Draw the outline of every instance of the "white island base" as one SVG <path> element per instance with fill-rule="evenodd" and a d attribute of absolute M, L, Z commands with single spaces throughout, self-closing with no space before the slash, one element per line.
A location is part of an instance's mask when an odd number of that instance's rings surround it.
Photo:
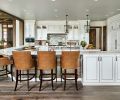
<path fill-rule="evenodd" d="M 87 53 L 83 54 L 83 85 L 120 85 L 120 53 L 118 52 L 96 52 L 94 53 Z"/>

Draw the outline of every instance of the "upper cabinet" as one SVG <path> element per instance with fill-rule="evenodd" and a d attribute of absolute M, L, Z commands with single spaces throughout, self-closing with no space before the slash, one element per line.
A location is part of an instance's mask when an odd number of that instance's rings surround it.
<path fill-rule="evenodd" d="M 36 39 L 39 40 L 47 40 L 47 26 L 43 25 L 39 26 L 38 25 L 37 30 Z"/>
<path fill-rule="evenodd" d="M 27 37 L 35 37 L 35 20 L 25 20 L 24 23 L 24 35 L 25 39 Z"/>
<path fill-rule="evenodd" d="M 63 21 L 37 21 L 36 24 L 36 35 L 35 35 L 37 40 L 47 40 L 47 34 L 66 34 L 65 31 L 65 24 L 66 26 L 65 20 Z M 85 27 L 87 23 L 86 24 L 86 20 L 80 20 L 76 21 L 70 21 L 68 22 L 69 28 L 69 33 L 67 33 L 67 38 L 65 39 L 70 40 L 80 40 L 78 41 L 85 40 L 88 44 L 89 42 L 89 38 L 86 34 Z"/>
<path fill-rule="evenodd" d="M 48 33 L 54 33 L 52 34 L 56 33 L 54 34 L 59 33 L 65 33 L 65 29 L 64 25 L 48 25 L 47 29 Z"/>
<path fill-rule="evenodd" d="M 107 22 L 107 50 L 109 51 L 113 50 L 112 51 L 120 50 L 120 40 L 119 42 L 120 34 L 120 14 L 115 16 L 114 16 L 108 19 Z"/>
<path fill-rule="evenodd" d="M 70 40 L 80 40 L 80 33 L 79 28 L 79 24 L 71 24 L 73 25 L 69 25 L 69 33 L 67 35 L 67 39 Z"/>

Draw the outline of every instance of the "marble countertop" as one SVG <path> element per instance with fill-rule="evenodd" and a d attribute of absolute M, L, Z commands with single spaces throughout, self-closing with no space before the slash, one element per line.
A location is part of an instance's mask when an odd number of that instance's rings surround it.
<path fill-rule="evenodd" d="M 61 55 L 61 51 L 80 51 L 80 54 L 85 55 L 90 55 L 88 54 L 92 55 L 97 54 L 103 55 L 101 54 L 114 54 L 112 55 L 120 54 L 120 51 L 100 51 L 100 49 L 83 49 L 85 50 L 81 49 L 77 49 L 71 48 L 73 49 L 68 48 L 70 49 L 66 48 L 67 49 L 63 48 L 65 49 L 55 49 L 53 50 L 57 52 L 55 53 L 59 55 L 60 53 Z M 0 49 L 0 54 L 5 55 L 12 55 L 12 51 L 19 50 L 23 50 L 21 49 L 25 46 L 22 46 L 18 47 L 14 47 L 2 49 Z M 36 55 L 38 50 L 41 50 L 47 51 L 50 50 L 46 47 L 43 48 L 42 46 L 42 50 L 41 47 L 36 47 L 36 50 L 27 50 L 32 52 L 31 53 L 31 54 Z"/>

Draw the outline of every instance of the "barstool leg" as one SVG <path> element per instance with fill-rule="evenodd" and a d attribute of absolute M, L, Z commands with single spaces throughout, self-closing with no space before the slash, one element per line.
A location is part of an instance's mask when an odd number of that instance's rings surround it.
<path fill-rule="evenodd" d="M 56 67 L 56 83 L 57 81 L 57 65 Z"/>
<path fill-rule="evenodd" d="M 21 70 L 19 70 L 20 80 L 21 83 Z"/>
<path fill-rule="evenodd" d="M 29 70 L 27 70 L 27 80 L 28 92 L 29 90 Z"/>
<path fill-rule="evenodd" d="M 37 82 L 37 66 L 35 66 L 35 82 Z"/>
<path fill-rule="evenodd" d="M 13 82 L 13 64 L 11 64 L 11 76 Z"/>
<path fill-rule="evenodd" d="M 61 83 L 62 81 L 62 68 L 60 68 L 61 74 L 60 72 L 61 76 Z"/>
<path fill-rule="evenodd" d="M 16 91 L 17 86 L 18 82 L 18 70 L 16 70 L 16 82 L 14 91 Z"/>
<path fill-rule="evenodd" d="M 53 68 L 51 71 L 51 78 L 52 90 L 54 90 L 53 81 Z"/>
<path fill-rule="evenodd" d="M 40 77 L 39 75 L 40 80 L 40 84 L 39 91 L 41 91 L 42 81 L 42 76 L 43 72 L 44 71 L 40 70 Z"/>
<path fill-rule="evenodd" d="M 57 81 L 57 56 L 56 58 L 56 83 Z"/>
<path fill-rule="evenodd" d="M 7 77 L 8 77 L 7 70 L 7 66 L 9 65 L 6 65 L 5 68 Z"/>
<path fill-rule="evenodd" d="M 77 79 L 78 75 L 77 77 L 77 69 L 75 69 L 75 80 L 76 90 L 78 90 Z"/>
<path fill-rule="evenodd" d="M 64 91 L 66 87 L 66 69 L 64 69 Z"/>

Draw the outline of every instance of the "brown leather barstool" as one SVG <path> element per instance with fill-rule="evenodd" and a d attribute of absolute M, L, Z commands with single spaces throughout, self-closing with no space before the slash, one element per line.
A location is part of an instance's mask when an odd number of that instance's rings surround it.
<path fill-rule="evenodd" d="M 66 78 L 66 75 L 73 75 L 76 77 L 71 80 L 73 80 L 75 80 L 76 90 L 78 90 L 77 81 L 78 76 L 77 71 L 77 69 L 80 65 L 80 52 L 78 51 L 62 51 L 61 59 L 60 64 L 61 62 L 61 80 L 62 82 L 62 77 L 64 80 L 64 91 L 66 87 L 66 80 L 70 80 L 71 79 Z M 67 69 L 74 69 L 74 73 L 67 73 Z M 64 73 L 62 73 L 62 68 L 64 71 Z M 64 76 L 64 79 L 63 77 Z"/>
<path fill-rule="evenodd" d="M 0 56 L 0 67 L 4 67 L 2 68 L 4 69 L 0 70 L 1 71 L 3 72 L 4 71 L 6 72 L 0 75 L 1 76 L 11 74 L 12 82 L 13 80 L 13 68 L 12 70 L 13 66 L 13 61 L 8 58 L 9 57 L 5 57 L 1 55 Z M 10 70 L 8 70 L 8 65 L 10 65 Z"/>
<path fill-rule="evenodd" d="M 50 78 L 52 85 L 52 90 L 54 90 L 53 83 L 53 81 L 56 77 L 57 79 L 57 70 L 56 71 L 54 74 L 53 71 L 55 68 L 57 69 L 57 64 L 56 56 L 56 52 L 54 51 L 38 51 L 38 68 L 40 71 L 40 77 L 39 75 L 40 82 L 40 86 L 39 91 L 41 91 L 42 81 L 50 81 L 48 80 L 43 80 L 43 75 L 51 75 L 51 80 Z M 51 70 L 51 74 L 46 74 L 42 72 L 46 70 Z M 55 75 L 55 77 L 52 76 Z"/>
<path fill-rule="evenodd" d="M 31 52 L 29 51 L 15 51 L 11 52 L 13 53 L 13 58 L 16 70 L 16 79 L 15 90 L 14 88 L 15 92 L 17 87 L 18 81 L 22 82 L 20 81 L 27 81 L 28 90 L 29 92 L 29 80 L 30 80 L 35 77 L 36 74 L 34 73 L 29 73 L 29 69 L 30 70 L 34 67 L 35 68 L 34 64 L 34 60 L 31 55 Z M 27 75 L 27 79 L 25 80 L 26 79 L 21 79 L 21 75 Z M 27 74 L 24 74 L 20 72 L 23 71 L 27 71 Z M 32 75 L 32 77 L 29 77 L 29 75 Z"/>

